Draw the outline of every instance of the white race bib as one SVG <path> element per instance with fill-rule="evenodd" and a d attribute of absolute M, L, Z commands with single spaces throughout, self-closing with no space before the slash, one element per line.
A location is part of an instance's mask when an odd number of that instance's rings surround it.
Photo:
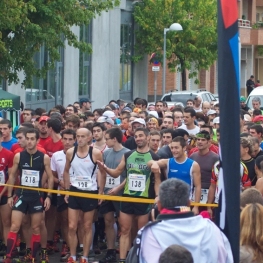
<path fill-rule="evenodd" d="M 5 175 L 4 171 L 0 171 L 0 182 L 1 184 L 5 184 Z"/>
<path fill-rule="evenodd" d="M 116 178 L 114 178 L 107 174 L 105 186 L 105 188 L 113 188 L 120 185 L 120 176 Z"/>
<path fill-rule="evenodd" d="M 31 170 L 27 170 L 23 169 L 22 172 L 21 181 L 21 185 L 32 187 L 39 187 L 40 176 L 40 172 L 39 171 Z"/>
<path fill-rule="evenodd" d="M 81 189 L 82 190 L 91 190 L 92 186 L 92 181 L 88 178 L 83 178 L 82 176 L 80 177 L 77 176 L 76 179 L 77 184 L 77 188 Z"/>
<path fill-rule="evenodd" d="M 206 204 L 208 199 L 208 193 L 209 189 L 201 189 L 201 193 L 200 202 L 202 204 Z M 192 201 L 195 201 L 195 192 L 194 190 L 192 197 Z"/>
<path fill-rule="evenodd" d="M 146 175 L 138 174 L 129 174 L 129 186 L 128 184 L 129 191 L 134 191 L 143 192 L 145 191 L 146 179 Z"/>

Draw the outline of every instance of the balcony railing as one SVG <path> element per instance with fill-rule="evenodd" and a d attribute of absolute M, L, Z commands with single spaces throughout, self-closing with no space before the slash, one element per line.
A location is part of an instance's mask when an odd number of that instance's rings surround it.
<path fill-rule="evenodd" d="M 249 20 L 238 19 L 238 26 L 241 27 L 247 28 L 251 28 L 251 24 Z"/>

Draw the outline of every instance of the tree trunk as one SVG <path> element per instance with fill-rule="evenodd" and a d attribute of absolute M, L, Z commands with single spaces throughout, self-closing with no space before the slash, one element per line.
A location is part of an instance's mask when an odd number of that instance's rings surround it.
<path fill-rule="evenodd" d="M 184 68 L 181 73 L 182 81 L 182 90 L 186 90 L 186 71 Z"/>

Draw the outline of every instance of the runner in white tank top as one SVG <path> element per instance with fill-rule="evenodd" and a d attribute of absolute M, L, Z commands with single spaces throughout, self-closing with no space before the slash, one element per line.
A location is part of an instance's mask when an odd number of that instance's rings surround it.
<path fill-rule="evenodd" d="M 74 192 L 93 194 L 99 193 L 102 194 L 105 185 L 106 175 L 104 170 L 100 168 L 100 175 L 98 179 L 99 187 L 94 173 L 97 165 L 97 161 L 102 161 L 102 154 L 99 150 L 88 145 L 92 138 L 91 132 L 85 128 L 81 128 L 77 130 L 77 147 L 69 149 L 66 154 L 66 163 L 64 173 L 64 181 L 66 190 Z M 80 262 L 88 262 L 88 255 L 92 239 L 92 225 L 94 212 L 98 204 L 98 199 L 70 196 L 66 196 L 64 201 L 68 202 L 68 213 L 69 227 L 68 232 L 70 252 L 70 256 L 69 260 L 76 263 L 76 248 L 78 242 L 76 232 L 80 211 L 84 212 L 83 221 L 83 233 L 84 235 L 83 240 L 85 241 L 83 245 L 83 255 Z M 72 177 L 69 176 L 69 171 L 72 167 Z"/>

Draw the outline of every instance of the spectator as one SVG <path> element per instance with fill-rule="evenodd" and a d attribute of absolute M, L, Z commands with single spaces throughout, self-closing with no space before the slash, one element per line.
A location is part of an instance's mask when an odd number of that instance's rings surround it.
<path fill-rule="evenodd" d="M 263 262 L 263 220 L 262 222 L 263 214 L 263 206 L 257 203 L 247 205 L 241 212 L 240 231 L 240 263 L 259 263 Z"/>
<path fill-rule="evenodd" d="M 249 96 L 249 95 L 254 88 L 255 85 L 254 80 L 254 76 L 252 75 L 251 74 L 250 79 L 247 80 L 246 84 L 247 92 L 247 96 Z"/>
<path fill-rule="evenodd" d="M 188 250 L 183 247 L 176 245 L 172 245 L 165 249 L 165 251 L 160 255 L 159 262 L 160 263 L 194 263 L 193 258 L 191 254 Z"/>
<path fill-rule="evenodd" d="M 201 216 L 196 216 L 190 211 L 190 207 L 189 195 L 190 189 L 188 185 L 182 181 L 174 178 L 173 179 L 169 179 L 161 183 L 159 191 L 158 209 L 161 213 L 156 219 L 161 221 L 150 224 L 139 231 L 134 243 L 134 247 L 130 252 L 129 259 L 126 263 L 132 262 L 132 255 L 136 255 L 135 251 L 139 252 L 140 263 L 158 263 L 158 260 L 162 252 L 169 246 L 174 244 L 182 246 L 189 250 L 193 257 L 198 263 L 209 262 L 213 263 L 217 262 L 224 263 L 228 263 L 233 262 L 233 258 L 229 242 L 226 237 L 212 221 Z"/>

